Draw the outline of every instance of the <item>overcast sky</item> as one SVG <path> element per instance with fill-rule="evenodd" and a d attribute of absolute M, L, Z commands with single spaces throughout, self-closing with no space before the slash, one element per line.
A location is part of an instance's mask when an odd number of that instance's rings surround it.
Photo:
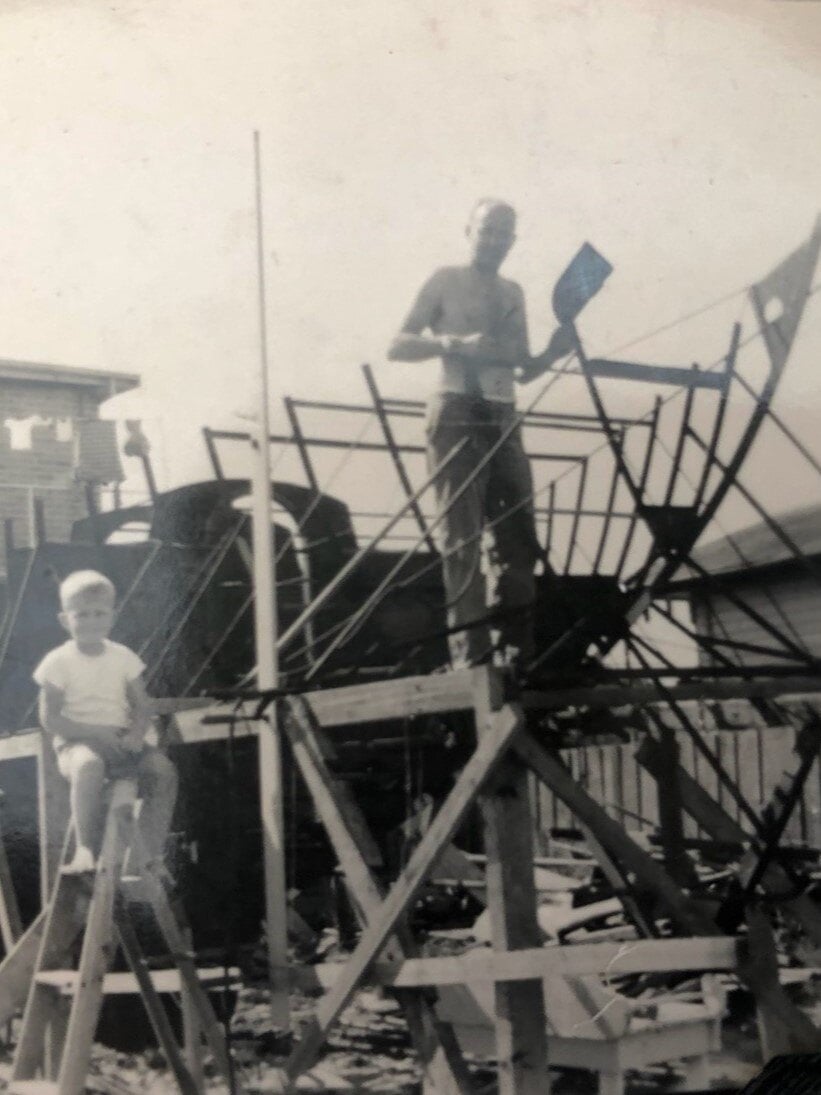
<path fill-rule="evenodd" d="M 258 360 L 253 205 L 252 130 L 259 128 L 263 145 L 272 394 L 362 399 L 361 361 L 372 361 L 384 392 L 418 395 L 430 386 L 434 367 L 385 364 L 384 349 L 424 277 L 438 264 L 460 260 L 466 214 L 478 195 L 501 194 L 520 209 L 519 241 L 505 268 L 527 291 L 535 349 L 550 329 L 551 284 L 584 239 L 591 240 L 617 269 L 581 325 L 592 346 L 604 351 L 757 279 L 806 237 L 821 206 L 821 2 L 817 0 L 506 0 L 313 0 L 129 0 L 0 0 L 0 133 L 4 150 L 0 170 L 0 356 L 140 373 L 142 389 L 108 404 L 108 416 L 145 417 L 163 486 L 208 474 L 198 433 L 202 425 L 237 426 L 233 413 L 253 408 Z M 814 425 L 821 407 L 821 294 L 813 299 L 778 407 L 818 451 Z M 739 302 L 642 349 L 651 356 L 684 364 L 722 352 Z"/>

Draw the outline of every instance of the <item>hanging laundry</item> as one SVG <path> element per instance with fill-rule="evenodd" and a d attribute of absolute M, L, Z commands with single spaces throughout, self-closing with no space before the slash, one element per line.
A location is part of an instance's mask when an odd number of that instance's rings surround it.
<path fill-rule="evenodd" d="M 17 451 L 30 451 L 32 447 L 32 431 L 35 426 L 49 425 L 51 420 L 38 415 L 33 415 L 26 418 L 9 418 L 4 420 L 3 425 L 10 431 L 10 449 Z"/>
<path fill-rule="evenodd" d="M 116 425 L 115 421 L 92 419 L 74 419 L 74 474 L 76 479 L 84 482 L 102 484 L 121 482 L 125 478 L 117 450 Z"/>
<path fill-rule="evenodd" d="M 55 420 L 56 430 L 56 440 L 59 442 L 70 442 L 73 438 L 73 420 L 69 418 L 61 418 Z"/>

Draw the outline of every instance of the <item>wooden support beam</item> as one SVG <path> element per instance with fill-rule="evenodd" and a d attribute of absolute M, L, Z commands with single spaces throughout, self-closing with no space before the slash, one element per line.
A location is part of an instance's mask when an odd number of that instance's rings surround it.
<path fill-rule="evenodd" d="M 40 885 L 41 907 L 45 908 L 50 901 L 63 853 L 63 846 L 70 816 L 68 784 L 58 771 L 54 749 L 49 736 L 42 731 L 32 736 L 37 758 L 38 772 L 38 815 L 40 862 Z"/>
<path fill-rule="evenodd" d="M 10 869 L 4 840 L 0 829 L 0 935 L 5 953 L 9 954 L 22 934 L 22 923 L 15 889 Z"/>
<path fill-rule="evenodd" d="M 703 787 L 679 765 L 676 773 L 683 809 L 715 840 L 728 843 L 748 843 L 751 839 L 749 833 L 725 811 Z M 647 735 L 643 739 L 635 754 L 635 760 L 659 782 L 666 776 L 665 755 L 657 740 Z"/>
<path fill-rule="evenodd" d="M 46 543 L 47 539 L 46 523 L 45 518 L 45 505 L 42 498 L 33 497 L 32 501 L 33 511 L 34 543 L 39 546 Z"/>
<path fill-rule="evenodd" d="M 715 934 L 715 925 L 669 877 L 662 867 L 630 838 L 620 824 L 609 816 L 576 782 L 561 761 L 550 753 L 530 733 L 524 733 L 514 744 L 514 749 L 536 774 L 594 834 L 604 848 L 635 876 L 637 884 L 653 894 L 659 906 L 683 932 L 700 935 Z"/>
<path fill-rule="evenodd" d="M 325 728 L 349 726 L 471 709 L 473 704 L 473 669 L 459 669 L 451 672 L 355 685 L 307 693 L 306 698 L 316 721 Z M 644 683 L 581 686 L 569 689 L 525 690 L 517 700 L 525 709 L 548 711 L 575 707 L 596 708 L 643 706 L 663 706 L 671 700 L 719 700 L 766 697 L 796 700 L 821 693 L 821 676 L 780 676 L 756 680 L 730 679 L 695 681 L 665 687 L 665 698 L 660 698 L 657 685 Z M 183 743 L 188 744 L 224 739 L 227 735 L 227 721 L 232 717 L 249 722 L 248 733 L 257 733 L 256 726 L 249 721 L 254 707 L 249 703 L 244 713 L 236 716 L 235 707 L 191 698 L 154 700 L 155 711 L 176 713 Z M 38 731 L 0 737 L 0 760 L 37 755 Z"/>
<path fill-rule="evenodd" d="M 344 782 L 333 777 L 324 761 L 321 734 L 311 723 L 306 702 L 296 698 L 288 701 L 288 715 L 283 721 L 285 731 L 291 743 L 292 751 L 345 875 L 349 893 L 364 926 L 379 914 L 384 895 L 367 864 L 373 862 L 375 845 L 364 818 L 349 794 Z M 452 1030 L 445 1024 L 439 1022 L 429 1002 L 407 990 L 398 994 L 415 1048 L 424 1071 L 426 1091 L 440 1095 L 470 1095 L 473 1085 Z M 400 960 L 410 949 L 410 938 L 388 940 L 387 949 Z"/>
<path fill-rule="evenodd" d="M 480 798 L 487 856 L 486 887 L 493 951 L 499 953 L 540 945 L 542 938 L 536 915 L 536 897 L 533 866 L 533 831 L 527 770 L 519 758 L 509 754 L 502 759 Z M 494 990 L 494 1018 L 499 1095 L 548 1095 L 550 1089 L 544 991 L 540 980 L 495 982 Z M 501 676 L 490 672 L 478 681 L 475 710 L 478 743 L 494 732 L 504 702 Z"/>
<path fill-rule="evenodd" d="M 620 942 L 577 943 L 570 946 L 543 946 L 499 952 L 486 948 L 474 948 L 465 954 L 456 956 L 407 958 L 399 964 L 378 960 L 369 969 L 366 983 L 397 988 L 417 988 L 426 986 L 465 985 L 577 977 L 599 974 L 605 970 L 614 977 L 629 976 L 641 973 L 735 971 L 738 963 L 738 938 L 725 936 L 636 940 L 627 946 Z M 340 975 L 342 967 L 339 963 L 327 963 L 314 966 L 292 967 L 293 984 L 304 990 L 329 989 Z"/>
<path fill-rule="evenodd" d="M 689 886 L 695 879 L 695 871 L 684 846 L 683 814 L 680 791 L 676 777 L 679 766 L 679 749 L 674 729 L 659 721 L 659 744 L 664 756 L 663 768 L 665 776 L 657 780 L 657 796 L 659 820 L 665 866 L 671 877 L 681 886 Z"/>
<path fill-rule="evenodd" d="M 73 997 L 65 1037 L 65 1048 L 60 1065 L 58 1082 L 60 1091 L 81 1092 L 84 1086 L 89 1064 L 91 1048 L 102 1004 L 103 979 L 112 956 L 114 932 L 113 913 L 121 865 L 133 828 L 133 815 L 136 798 L 136 786 L 132 781 L 118 780 L 114 784 L 91 900 L 87 916 L 78 971 L 77 988 Z M 14 1078 L 27 1078 L 18 1059 L 15 1063 Z"/>
<path fill-rule="evenodd" d="M 494 728 L 484 735 L 473 755 L 462 770 L 451 792 L 413 853 L 405 869 L 391 888 L 376 917 L 369 923 L 338 981 L 320 1003 L 317 1013 L 286 1065 L 291 1075 L 304 1071 L 304 1062 L 313 1060 L 325 1038 L 327 1031 L 347 1004 L 369 966 L 379 953 L 416 896 L 437 859 L 475 801 L 479 790 L 521 729 L 522 717 L 518 709 L 508 704 L 499 714 Z M 484 668 L 473 672 L 478 674 L 490 672 Z"/>

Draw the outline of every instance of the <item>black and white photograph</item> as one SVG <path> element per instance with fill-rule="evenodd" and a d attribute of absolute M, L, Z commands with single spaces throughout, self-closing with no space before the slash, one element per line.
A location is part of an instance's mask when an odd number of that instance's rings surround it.
<path fill-rule="evenodd" d="M 821 0 L 222 0 L 0 0 L 0 1091 L 21 1095 L 772 1095 L 821 1091 Z"/>

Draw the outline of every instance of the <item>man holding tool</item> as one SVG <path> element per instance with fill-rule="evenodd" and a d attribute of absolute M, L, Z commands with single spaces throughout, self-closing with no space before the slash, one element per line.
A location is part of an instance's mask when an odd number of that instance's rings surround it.
<path fill-rule="evenodd" d="M 493 601 L 498 617 L 499 643 L 504 663 L 521 669 L 533 654 L 534 567 L 541 554 L 535 527 L 532 478 L 515 407 L 514 379 L 523 384 L 537 377 L 573 349 L 572 332 L 559 326 L 542 355 L 530 356 L 524 298 L 520 285 L 499 275 L 499 269 L 515 241 L 516 213 L 508 203 L 482 198 L 474 208 L 466 230 L 469 250 L 468 265 L 441 268 L 426 282 L 388 352 L 389 360 L 412 362 L 441 357 L 439 383 L 429 403 L 427 423 L 428 462 L 434 469 L 461 438 L 468 442 L 435 480 L 452 663 L 454 667 L 487 663 L 493 655 L 481 565 L 481 538 L 486 522 L 493 531 L 496 578 Z"/>

